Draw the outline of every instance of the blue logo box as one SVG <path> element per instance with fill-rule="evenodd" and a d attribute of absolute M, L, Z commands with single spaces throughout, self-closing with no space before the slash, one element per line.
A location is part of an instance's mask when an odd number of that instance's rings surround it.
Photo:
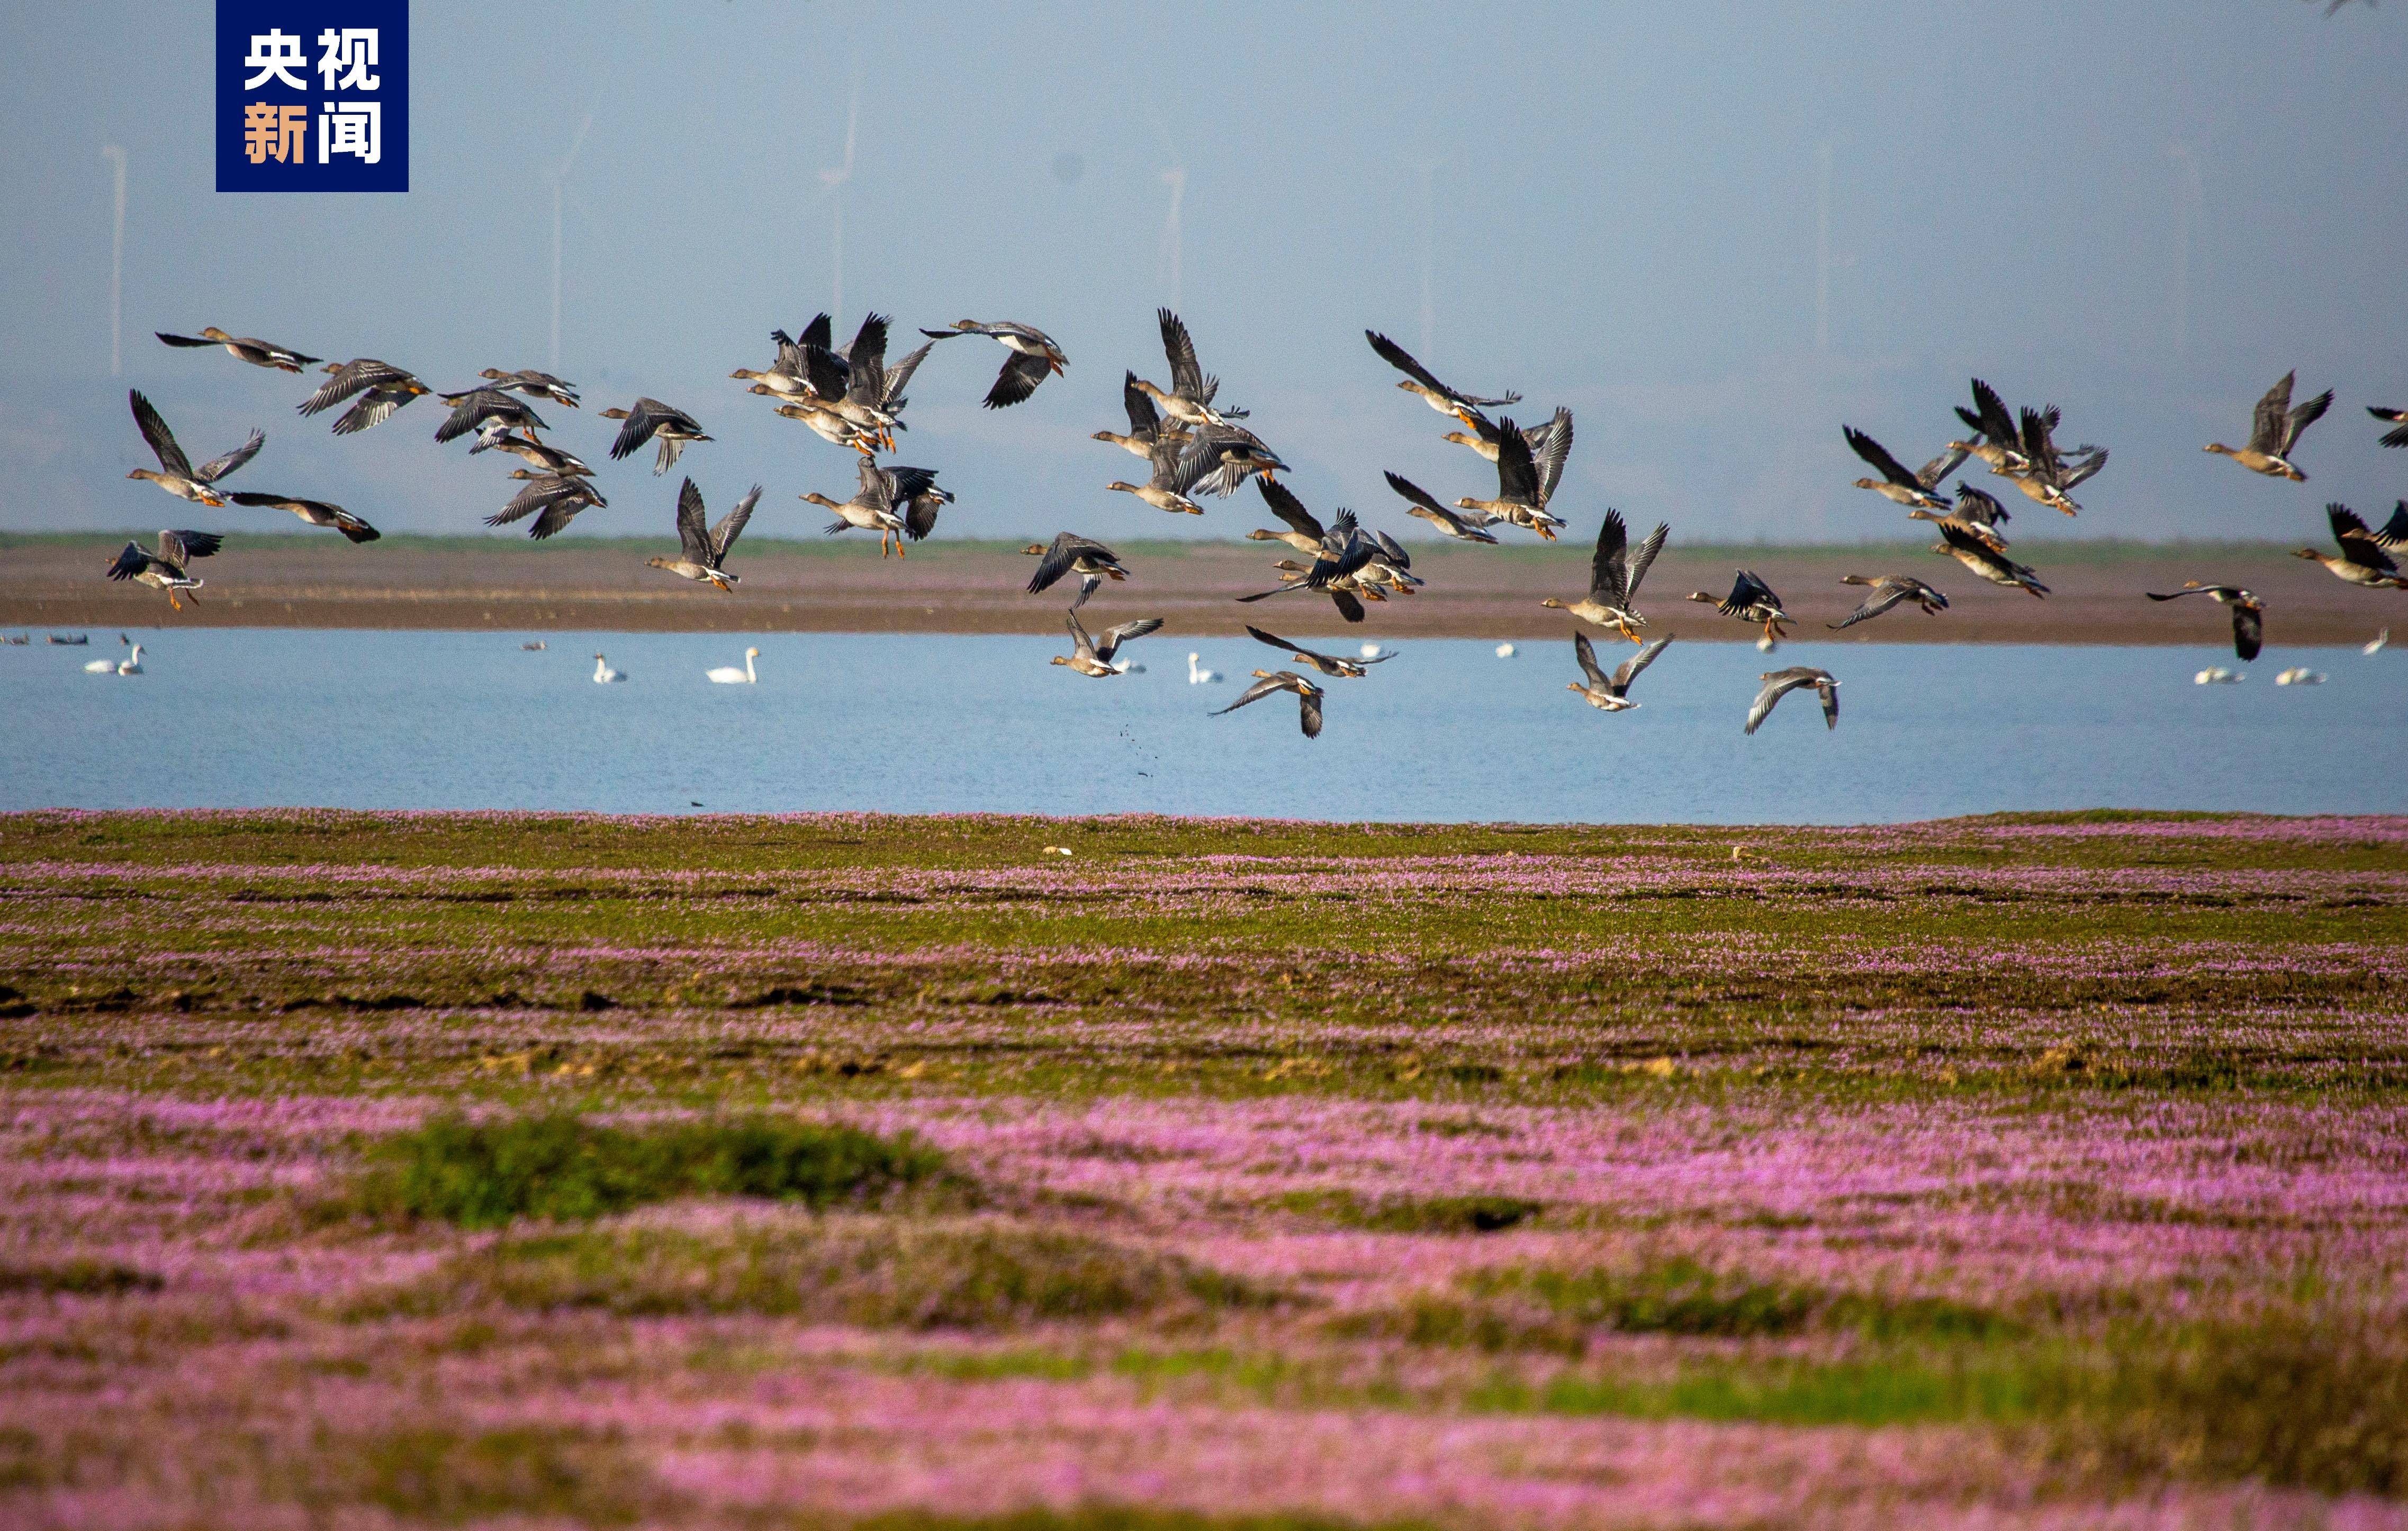
<path fill-rule="evenodd" d="M 218 0 L 216 13 L 216 189 L 222 193 L 284 192 L 405 192 L 408 191 L 408 0 Z"/>

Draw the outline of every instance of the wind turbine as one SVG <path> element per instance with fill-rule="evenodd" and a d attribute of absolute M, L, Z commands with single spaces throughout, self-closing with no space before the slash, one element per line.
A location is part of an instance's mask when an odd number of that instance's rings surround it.
<path fill-rule="evenodd" d="M 1171 166 L 1160 172 L 1159 179 L 1169 190 L 1168 207 L 1158 247 L 1157 275 L 1167 270 L 1169 289 L 1169 307 L 1176 312 L 1182 306 L 1183 240 L 1182 217 L 1187 173 L 1182 156 L 1174 143 L 1167 119 L 1158 103 L 1149 100 L 1147 106 L 1149 121 Z"/>
<path fill-rule="evenodd" d="M 2190 252 L 2194 214 L 2202 195 L 2199 163 L 2188 146 L 2178 142 L 2169 143 L 2166 153 L 2177 164 L 2179 179 L 2176 190 L 2176 245 L 2172 289 L 2174 343 L 2179 356 L 2187 356 L 2187 308 Z"/>
<path fill-rule="evenodd" d="M 1828 139 L 1817 144 L 1818 185 L 1816 235 L 1815 348 L 1818 355 L 1829 352 L 1830 243 L 1830 209 L 1834 147 Z"/>
<path fill-rule="evenodd" d="M 596 109 L 589 107 L 581 122 L 568 151 L 552 177 L 552 294 L 549 367 L 556 374 L 561 365 L 561 331 L 563 268 L 563 189 L 566 177 L 571 170 L 594 121 Z"/>
<path fill-rule="evenodd" d="M 1443 156 L 1408 160 L 1404 163 L 1420 178 L 1421 202 L 1421 244 L 1420 355 L 1430 356 L 1434 350 L 1433 252 L 1434 249 L 1434 173 L 1446 163 Z"/>
<path fill-rule="evenodd" d="M 818 172 L 833 206 L 833 294 L 830 311 L 833 321 L 841 324 L 842 308 L 844 237 L 844 189 L 853 174 L 856 143 L 859 89 L 857 74 L 849 106 L 843 162 L 840 166 Z"/>
<path fill-rule="evenodd" d="M 1168 266 L 1171 308 L 1175 311 L 1181 308 L 1182 251 L 1182 211 L 1186 176 L 1184 167 L 1175 167 L 1162 172 L 1161 180 L 1171 189 L 1161 243 Z"/>
<path fill-rule="evenodd" d="M 121 145 L 108 144 L 101 149 L 102 157 L 111 164 L 113 174 L 112 260 L 110 297 L 110 377 L 120 376 L 122 371 L 122 284 L 126 194 L 126 151 Z"/>

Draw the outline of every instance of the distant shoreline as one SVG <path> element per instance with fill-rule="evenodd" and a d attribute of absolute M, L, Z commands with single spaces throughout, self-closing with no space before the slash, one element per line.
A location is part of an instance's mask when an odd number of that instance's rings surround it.
<path fill-rule="evenodd" d="M 521 631 L 1059 633 L 1070 589 L 1025 593 L 1034 563 L 1010 543 L 933 540 L 882 562 L 872 542 L 758 540 L 743 545 L 729 565 L 743 579 L 736 593 L 722 594 L 646 567 L 644 558 L 674 547 L 665 538 L 566 538 L 539 547 L 523 539 L 394 537 L 355 548 L 330 537 L 246 533 L 196 571 L 207 579 L 197 604 L 178 614 L 158 593 L 102 578 L 122 533 L 0 534 L 0 629 L 221 626 Z M 2273 543 L 2050 542 L 2033 538 L 2014 548 L 2053 589 L 2046 601 L 1986 585 L 1919 542 L 1836 547 L 1701 546 L 1668 548 L 1641 599 L 1655 633 L 1688 641 L 1752 641 L 1756 631 L 1684 596 L 1727 592 L 1736 567 L 1759 572 L 1799 618 L 1792 640 L 2229 646 L 2229 621 L 2206 601 L 2152 604 L 2143 594 L 2194 579 L 2244 583 L 2266 598 L 2268 648 L 2360 644 L 2387 625 L 2408 634 L 2408 594 L 2351 588 Z M 1588 548 L 1569 543 L 1492 548 L 1412 547 L 1426 591 L 1372 607 L 1365 623 L 1343 625 L 1327 601 L 1302 594 L 1240 606 L 1235 596 L 1272 587 L 1280 546 L 1230 541 L 1167 541 L 1112 537 L 1134 578 L 1097 591 L 1088 613 L 1108 620 L 1158 614 L 1183 636 L 1238 637 L 1248 622 L 1291 637 L 1563 639 L 1574 624 L 1539 602 L 1580 595 L 1587 582 Z M 1953 608 L 1935 617 L 1904 608 L 1833 635 L 1825 627 L 1853 609 L 1860 594 L 1841 574 L 1913 573 L 1948 593 Z"/>

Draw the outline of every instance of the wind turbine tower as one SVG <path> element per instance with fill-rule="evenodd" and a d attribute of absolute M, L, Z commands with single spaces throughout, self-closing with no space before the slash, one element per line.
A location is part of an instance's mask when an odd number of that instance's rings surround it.
<path fill-rule="evenodd" d="M 122 146 L 110 144 L 103 146 L 102 156 L 111 165 L 113 177 L 112 250 L 109 322 L 110 331 L 110 377 L 122 375 L 122 285 L 126 199 L 126 151 Z"/>
<path fill-rule="evenodd" d="M 839 166 L 820 171 L 820 175 L 832 203 L 833 241 L 833 293 L 830 310 L 832 318 L 840 325 L 842 319 L 844 234 L 844 190 L 853 172 L 857 134 L 859 86 L 856 79 L 849 107 L 843 159 Z"/>

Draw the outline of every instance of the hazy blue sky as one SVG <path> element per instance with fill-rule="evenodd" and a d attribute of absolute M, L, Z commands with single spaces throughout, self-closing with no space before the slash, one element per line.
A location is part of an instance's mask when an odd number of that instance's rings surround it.
<path fill-rule="evenodd" d="M 2298 0 L 1518 6 L 1494 18 L 1459 6 L 876 6 L 775 0 L 413 7 L 413 191 L 406 196 L 221 196 L 212 192 L 211 5 L 97 2 L 0 11 L 0 526 L 286 525 L 264 512 L 189 512 L 123 473 L 149 461 L 122 405 L 129 383 L 150 392 L 198 459 L 263 423 L 270 444 L 235 485 L 337 499 L 390 529 L 470 531 L 506 498 L 508 461 L 432 444 L 439 407 L 423 400 L 366 436 L 338 439 L 290 410 L 308 384 L 150 337 L 213 323 L 337 358 L 376 354 L 458 388 L 480 367 L 549 362 L 552 179 L 592 114 L 565 186 L 562 371 L 589 390 L 583 415 L 551 409 L 556 440 L 598 462 L 611 429 L 594 411 L 643 392 L 689 408 L 720 438 L 685 458 L 714 508 L 765 481 L 758 531 L 817 532 L 800 490 L 848 494 L 852 462 L 726 379 L 831 301 L 834 204 L 820 172 L 841 162 L 849 93 L 861 99 L 856 172 L 844 192 L 844 321 L 873 305 L 905 326 L 1007 316 L 1046 327 L 1071 354 L 1070 375 L 999 415 L 976 408 L 1003 351 L 984 340 L 942 346 L 914 381 L 905 459 L 941 469 L 961 534 L 1242 532 L 1260 513 L 1250 491 L 1196 523 L 1101 490 L 1140 465 L 1086 436 L 1120 424 L 1122 368 L 1163 377 L 1152 309 L 1174 298 L 1165 171 L 1186 173 L 1176 296 L 1204 355 L 1321 509 L 1349 503 L 1408 529 L 1378 470 L 1394 466 L 1450 497 L 1495 481 L 1361 341 L 1367 324 L 1422 347 L 1425 248 L 1434 296 L 1426 360 L 1451 380 L 1576 408 L 1580 433 L 1561 508 L 1583 529 L 1610 503 L 1687 539 L 1891 537 L 1902 514 L 1850 484 L 1843 420 L 1919 464 L 1952 430 L 1970 373 L 2067 411 L 2066 437 L 2114 449 L 2075 523 L 2014 500 L 2024 535 L 2313 537 L 2329 496 L 2382 508 L 2408 490 L 2408 451 L 2381 451 L 2364 404 L 2408 405 L 2408 1 L 2333 16 Z M 2258 479 L 2198 448 L 2243 436 L 2255 397 L 2290 366 L 2340 401 L 2301 449 L 2309 485 Z M 666 531 L 675 487 L 644 465 L 606 469 L 610 504 L 576 532 Z M 122 377 L 108 376 L 109 142 L 129 154 Z M 1828 349 L 1816 338 L 1818 154 L 1830 155 Z"/>

